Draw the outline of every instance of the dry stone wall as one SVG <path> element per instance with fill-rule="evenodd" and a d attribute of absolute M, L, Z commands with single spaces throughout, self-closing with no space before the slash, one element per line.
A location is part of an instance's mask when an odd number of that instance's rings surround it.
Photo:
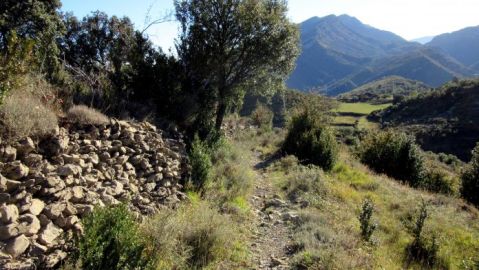
<path fill-rule="evenodd" d="M 156 127 L 146 122 L 136 123 L 113 120 L 108 124 L 97 126 L 81 126 L 71 123 L 64 123 L 53 136 L 39 140 L 25 138 L 13 144 L 0 144 L 0 269 L 40 269 L 53 267 L 66 258 L 74 235 L 81 234 L 83 229 L 81 219 L 96 207 L 115 205 L 125 201 L 139 219 L 147 215 L 153 214 L 163 207 L 173 206 L 186 197 L 181 191 L 180 181 L 187 172 L 185 145 L 181 139 L 166 139 Z"/>

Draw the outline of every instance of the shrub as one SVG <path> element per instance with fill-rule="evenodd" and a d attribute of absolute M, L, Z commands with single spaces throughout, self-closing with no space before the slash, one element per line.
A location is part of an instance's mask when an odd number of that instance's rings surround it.
<path fill-rule="evenodd" d="M 449 173 L 442 169 L 434 167 L 427 169 L 425 173 L 424 178 L 420 185 L 420 187 L 430 191 L 450 195 L 457 195 L 459 187 L 458 186 L 459 182 L 457 178 L 453 174 Z"/>
<path fill-rule="evenodd" d="M 4 104 L 0 107 L 0 111 L 7 138 L 10 140 L 14 140 L 29 136 L 41 136 L 46 135 L 54 131 L 58 126 L 58 120 L 56 114 L 44 105 L 40 100 L 29 93 L 24 91 L 14 91 L 5 99 Z"/>
<path fill-rule="evenodd" d="M 109 118 L 100 112 L 94 109 L 84 105 L 75 105 L 69 109 L 67 115 L 68 119 L 76 123 L 83 125 L 100 125 L 109 123 Z"/>
<path fill-rule="evenodd" d="M 304 200 L 311 204 L 317 204 L 317 201 L 324 195 L 325 191 L 324 183 L 321 180 L 321 173 L 318 169 L 306 167 L 301 166 L 292 172 L 285 183 L 283 187 L 287 194 L 289 199 L 295 202 L 299 202 L 300 200 Z"/>
<path fill-rule="evenodd" d="M 198 189 L 203 188 L 208 180 L 210 175 L 210 171 L 212 167 L 212 163 L 210 154 L 210 150 L 206 142 L 202 141 L 196 135 L 190 148 L 189 155 L 189 160 L 191 167 L 191 180 L 194 188 Z"/>
<path fill-rule="evenodd" d="M 294 116 L 293 117 L 290 123 L 288 133 L 283 146 L 283 151 L 289 154 L 294 154 L 303 162 L 315 164 L 327 171 L 331 170 L 336 162 L 338 157 L 338 145 L 332 130 L 322 123 L 323 117 L 308 108 L 302 112 Z"/>
<path fill-rule="evenodd" d="M 144 253 L 144 244 L 139 235 L 139 229 L 131 214 L 130 214 L 126 205 L 122 205 L 112 208 L 99 208 L 83 219 L 84 231 L 84 235 L 77 241 L 76 245 L 78 250 L 76 256 L 82 266 L 82 269 L 133 269 L 144 268 L 148 264 L 148 260 Z"/>
<path fill-rule="evenodd" d="M 423 156 L 419 148 L 416 144 L 413 138 L 403 133 L 396 133 L 390 131 L 371 134 L 363 141 L 359 151 L 361 161 L 377 172 L 386 174 L 397 179 L 405 181 L 414 187 L 418 187 L 423 179 L 424 173 L 424 161 Z"/>
<path fill-rule="evenodd" d="M 224 203 L 230 201 L 234 201 L 239 197 L 246 197 L 252 189 L 255 178 L 247 159 L 244 158 L 247 154 L 245 149 L 243 149 L 239 146 L 222 142 L 221 144 L 214 146 L 215 151 L 212 156 L 213 167 L 211 171 L 211 180 L 206 193 L 205 191 L 205 197 L 211 201 L 217 202 L 220 206 Z"/>
<path fill-rule="evenodd" d="M 431 268 L 440 263 L 440 260 L 438 256 L 439 246 L 437 239 L 435 235 L 429 237 L 424 235 L 423 231 L 425 223 L 429 215 L 427 209 L 427 204 L 423 200 L 422 202 L 416 214 L 417 215 L 410 215 L 404 220 L 404 224 L 408 232 L 413 236 L 413 240 L 406 248 L 407 255 L 409 261 L 413 261 L 418 262 L 427 267 L 431 267 Z"/>
<path fill-rule="evenodd" d="M 238 240 L 236 230 L 232 227 L 234 223 L 228 218 L 219 214 L 212 206 L 204 202 L 200 202 L 192 205 L 185 205 L 176 210 L 165 210 L 161 212 L 146 223 L 143 229 L 145 237 L 150 241 L 150 249 L 157 252 L 157 260 L 155 269 L 200 269 L 208 267 L 214 268 L 217 263 L 229 261 L 235 250 L 235 244 Z"/>
<path fill-rule="evenodd" d="M 377 224 L 373 224 L 371 219 L 374 209 L 374 207 L 371 201 L 372 200 L 366 199 L 363 203 L 361 211 L 359 217 L 361 233 L 362 238 L 366 241 L 370 241 L 372 235 L 376 228 L 377 228 Z"/>
<path fill-rule="evenodd" d="M 461 177 L 462 183 L 461 192 L 461 196 L 468 201 L 476 206 L 479 206 L 479 145 L 478 143 L 472 152 L 472 158 L 469 164 L 468 164 Z"/>
<path fill-rule="evenodd" d="M 266 106 L 263 104 L 259 104 L 258 102 L 256 109 L 252 112 L 251 117 L 253 124 L 257 126 L 262 129 L 268 130 L 272 128 L 272 123 L 274 115 L 272 111 Z"/>

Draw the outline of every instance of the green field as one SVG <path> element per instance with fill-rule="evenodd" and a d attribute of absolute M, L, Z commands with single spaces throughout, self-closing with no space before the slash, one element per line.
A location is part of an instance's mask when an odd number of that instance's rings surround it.
<path fill-rule="evenodd" d="M 366 103 L 347 103 L 341 102 L 338 108 L 333 111 L 333 112 L 340 113 L 351 113 L 367 115 L 374 111 L 379 110 L 381 110 L 390 106 L 392 105 L 390 104 L 381 104 L 377 105 Z"/>
<path fill-rule="evenodd" d="M 383 104 L 377 105 L 366 103 L 347 103 L 341 102 L 338 108 L 333 110 L 336 115 L 333 120 L 333 124 L 337 126 L 354 126 L 358 120 L 358 128 L 372 128 L 378 125 L 367 120 L 367 115 L 374 111 L 384 109 L 392 105 L 390 104 Z"/>

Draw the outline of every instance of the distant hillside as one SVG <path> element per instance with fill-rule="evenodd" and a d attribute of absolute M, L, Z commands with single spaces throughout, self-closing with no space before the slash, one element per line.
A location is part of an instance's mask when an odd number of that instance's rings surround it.
<path fill-rule="evenodd" d="M 427 43 L 428 46 L 441 48 L 443 50 L 459 61 L 463 64 L 468 67 L 473 68 L 477 71 L 479 71 L 479 25 L 474 27 L 470 27 L 457 31 L 450 33 L 440 35 L 434 38 L 431 42 Z"/>
<path fill-rule="evenodd" d="M 396 75 L 423 82 L 434 87 L 439 86 L 455 77 L 467 77 L 476 73 L 471 69 L 472 65 L 467 66 L 445 53 L 443 49 L 430 46 L 424 46 L 415 42 L 409 42 L 391 32 L 383 31 L 361 23 L 358 19 L 345 15 L 337 16 L 332 15 L 322 18 L 314 17 L 300 24 L 301 34 L 302 52 L 297 61 L 297 66 L 288 80 L 288 87 L 303 90 L 317 89 L 328 95 L 332 96 L 347 92 L 362 85 L 386 76 Z"/>
<path fill-rule="evenodd" d="M 455 154 L 462 159 L 467 161 L 470 157 L 470 152 L 479 140 L 479 98 L 479 80 L 468 80 L 455 83 L 449 83 L 441 89 L 407 100 L 378 113 L 375 115 L 385 127 L 391 127 L 403 129 L 411 133 L 415 134 L 419 142 L 425 150 Z"/>
<path fill-rule="evenodd" d="M 446 82 L 451 80 L 455 77 L 459 78 L 472 75 L 473 72 L 451 57 L 434 48 L 421 47 L 413 51 L 374 61 L 368 66 L 346 77 L 324 87 L 327 94 L 332 96 L 347 92 L 369 82 L 388 76 L 396 75 L 413 80 L 417 80 L 434 87 L 440 86 Z"/>
<path fill-rule="evenodd" d="M 338 97 L 341 101 L 350 102 L 363 102 L 382 103 L 391 102 L 394 96 L 401 96 L 405 97 L 410 95 L 413 93 L 421 93 L 430 90 L 430 87 L 423 83 L 418 81 L 409 80 L 399 76 L 390 76 L 366 84 L 357 88 Z"/>
<path fill-rule="evenodd" d="M 322 18 L 314 17 L 304 22 L 300 25 L 301 33 L 302 53 L 297 61 L 297 68 L 292 74 L 288 82 L 289 87 L 304 90 L 330 84 L 349 75 L 369 63 L 374 59 L 407 50 L 411 50 L 419 45 L 413 44 L 390 32 L 379 30 L 363 24 L 355 18 L 346 15 L 336 16 L 332 15 Z"/>

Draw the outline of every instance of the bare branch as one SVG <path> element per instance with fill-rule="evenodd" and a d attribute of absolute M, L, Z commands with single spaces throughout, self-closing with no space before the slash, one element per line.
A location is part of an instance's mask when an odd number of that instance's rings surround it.
<path fill-rule="evenodd" d="M 156 20 L 151 21 L 151 11 L 156 1 L 149 6 L 149 7 L 145 16 L 145 26 L 141 33 L 142 34 L 148 30 L 151 26 L 163 23 L 176 21 L 174 17 L 174 13 L 173 10 L 168 10 L 163 13 L 160 18 L 154 19 Z"/>

